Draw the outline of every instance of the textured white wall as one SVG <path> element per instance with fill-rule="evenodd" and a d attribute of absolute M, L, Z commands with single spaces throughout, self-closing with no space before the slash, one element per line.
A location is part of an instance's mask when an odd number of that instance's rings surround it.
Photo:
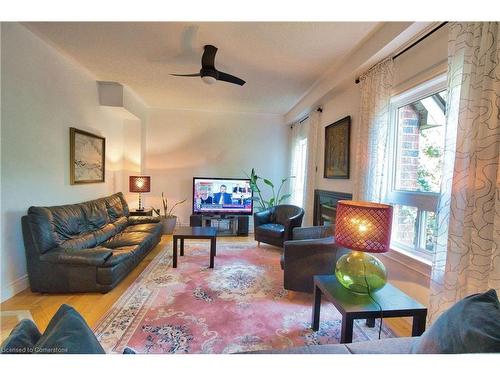
<path fill-rule="evenodd" d="M 124 142 L 123 119 L 108 108 L 99 106 L 96 79 L 73 61 L 65 57 L 18 23 L 2 23 L 1 99 L 2 103 L 1 176 L 2 185 L 1 198 L 1 265 L 2 301 L 26 286 L 26 275 L 25 254 L 21 230 L 21 217 L 31 205 L 55 205 L 79 202 L 107 195 L 123 189 L 123 148 Z M 106 137 L 106 183 L 101 183 L 71 186 L 69 182 L 69 127 L 75 127 Z"/>
<path fill-rule="evenodd" d="M 199 111 L 167 110 L 157 110 L 151 111 L 146 131 L 146 144 L 145 173 L 152 176 L 152 193 L 144 194 L 147 206 L 160 207 L 160 198 L 162 190 L 172 202 L 187 198 L 187 202 L 176 211 L 181 223 L 188 224 L 192 201 L 192 177 L 197 176 L 220 177 L 245 177 L 245 172 L 249 173 L 253 166 L 258 173 L 276 182 L 288 174 L 288 132 L 289 128 L 285 126 L 281 115 Z"/>

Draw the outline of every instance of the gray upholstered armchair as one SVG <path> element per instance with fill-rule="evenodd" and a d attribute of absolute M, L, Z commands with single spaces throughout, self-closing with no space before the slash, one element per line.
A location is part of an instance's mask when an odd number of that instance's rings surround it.
<path fill-rule="evenodd" d="M 293 231 L 293 240 L 284 242 L 284 252 L 281 259 L 281 266 L 284 272 L 284 288 L 288 290 L 311 293 L 313 292 L 313 275 L 329 274 L 333 273 L 337 259 L 348 251 L 347 249 L 339 248 L 335 243 L 333 235 L 333 228 L 330 226 L 316 226 L 312 227 L 295 228 Z"/>
<path fill-rule="evenodd" d="M 292 239 L 292 230 L 296 227 L 300 227 L 301 225 L 304 214 L 304 210 L 298 206 L 290 205 L 279 205 L 266 210 L 254 214 L 254 232 L 256 241 L 270 244 L 275 246 L 282 247 L 285 240 L 286 241 Z"/>

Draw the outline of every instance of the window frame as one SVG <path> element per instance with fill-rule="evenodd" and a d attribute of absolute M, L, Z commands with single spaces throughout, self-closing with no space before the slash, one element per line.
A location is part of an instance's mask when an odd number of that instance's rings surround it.
<path fill-rule="evenodd" d="M 427 262 L 431 260 L 433 256 L 429 251 L 425 250 L 425 227 L 426 211 L 431 212 L 436 212 L 440 193 L 416 191 L 408 191 L 396 189 L 396 164 L 399 158 L 398 141 L 398 110 L 402 107 L 447 89 L 447 78 L 446 74 L 442 74 L 392 97 L 390 101 L 390 118 L 389 143 L 388 152 L 389 160 L 387 173 L 388 179 L 387 184 L 388 188 L 386 194 L 385 201 L 393 205 L 403 205 L 417 208 L 415 235 L 414 241 L 416 245 L 412 247 L 391 238 L 391 249 L 404 253 L 408 253 Z"/>

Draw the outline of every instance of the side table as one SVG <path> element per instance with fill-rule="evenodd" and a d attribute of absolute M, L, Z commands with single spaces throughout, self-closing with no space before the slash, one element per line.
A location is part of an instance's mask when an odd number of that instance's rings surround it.
<path fill-rule="evenodd" d="M 150 210 L 139 211 L 135 210 L 130 210 L 130 216 L 153 216 L 153 212 L 151 208 Z"/>
<path fill-rule="evenodd" d="M 353 330 L 353 324 L 355 319 L 367 319 L 369 326 L 376 318 L 380 318 L 381 314 L 380 308 L 368 295 L 354 293 L 342 286 L 334 275 L 320 275 L 314 277 L 314 303 L 312 313 L 312 328 L 315 332 L 319 329 L 321 300 L 323 296 L 335 306 L 342 316 L 341 338 L 339 343 L 348 343 L 352 342 Z M 416 301 L 397 288 L 388 283 L 383 288 L 371 294 L 373 299 L 379 303 L 382 309 L 382 314 L 384 318 L 396 317 L 405 317 L 409 316 L 413 317 L 412 336 L 420 336 L 425 330 L 427 312 L 427 308 Z"/>

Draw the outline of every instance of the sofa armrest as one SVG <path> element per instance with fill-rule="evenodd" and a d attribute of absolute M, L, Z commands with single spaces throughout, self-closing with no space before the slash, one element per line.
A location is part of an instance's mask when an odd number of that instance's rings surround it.
<path fill-rule="evenodd" d="M 102 266 L 112 254 L 112 250 L 104 247 L 95 247 L 97 248 L 81 249 L 59 248 L 53 249 L 40 256 L 40 260 L 51 263 L 62 264 L 73 264 L 93 266 Z"/>
<path fill-rule="evenodd" d="M 158 223 L 160 222 L 160 217 L 146 216 L 129 216 L 128 219 L 128 224 L 131 225 L 141 224 Z"/>
<path fill-rule="evenodd" d="M 263 224 L 270 223 L 271 221 L 272 211 L 268 209 L 269 210 L 266 210 L 254 213 L 254 228 L 255 228 Z"/>
<path fill-rule="evenodd" d="M 332 226 L 323 225 L 325 226 L 297 227 L 293 228 L 293 237 L 292 235 L 293 240 L 319 239 L 327 237 L 332 236 Z"/>

